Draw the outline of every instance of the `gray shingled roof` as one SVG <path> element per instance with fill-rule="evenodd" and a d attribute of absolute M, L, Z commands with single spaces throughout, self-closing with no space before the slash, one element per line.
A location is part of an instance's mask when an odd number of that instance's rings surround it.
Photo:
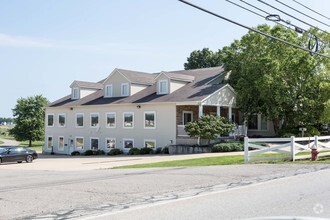
<path fill-rule="evenodd" d="M 82 88 L 97 89 L 103 89 L 103 84 L 101 83 L 88 82 L 84 81 L 79 81 L 75 80 L 72 84 L 76 83 L 75 84 L 79 87 Z"/>
<path fill-rule="evenodd" d="M 190 82 L 194 81 L 194 78 L 196 77 L 189 75 L 185 74 L 181 74 L 173 72 L 168 72 L 162 71 L 164 72 L 160 72 L 166 74 L 169 78 L 173 80 L 177 80 L 181 81 Z"/>
<path fill-rule="evenodd" d="M 134 71 L 121 69 L 117 69 L 117 71 L 118 71 L 122 74 L 132 83 L 142 84 L 146 85 L 150 85 L 154 84 L 156 75 L 154 74 L 147 73 L 143 72 Z"/>
<path fill-rule="evenodd" d="M 49 104 L 48 107 L 63 106 L 67 106 L 69 107 L 74 106 L 97 105 L 115 104 L 130 103 L 148 103 L 171 102 L 182 102 L 201 101 L 205 98 L 224 86 L 224 84 L 214 84 L 208 83 L 217 76 L 224 71 L 223 67 L 214 67 L 212 68 L 208 68 L 192 70 L 187 70 L 167 72 L 167 74 L 178 74 L 187 76 L 187 78 L 192 78 L 193 76 L 195 81 L 191 82 L 170 94 L 162 95 L 156 95 L 156 83 L 131 96 L 127 97 L 123 97 L 103 98 L 104 94 L 103 90 L 99 90 L 85 97 L 78 100 L 71 100 L 71 96 L 69 95 Z"/>

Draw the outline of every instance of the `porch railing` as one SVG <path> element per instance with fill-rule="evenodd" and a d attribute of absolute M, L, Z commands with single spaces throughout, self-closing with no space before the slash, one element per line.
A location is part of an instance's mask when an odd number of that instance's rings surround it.
<path fill-rule="evenodd" d="M 246 136 L 247 130 L 246 126 L 242 125 L 239 125 L 235 127 L 233 132 L 232 132 L 228 135 L 231 137 L 243 136 Z M 189 136 L 185 130 L 185 125 L 177 125 L 178 136 L 186 137 L 190 137 Z"/>
<path fill-rule="evenodd" d="M 185 125 L 179 125 L 177 126 L 178 136 L 189 137 L 189 136 L 185 130 Z"/>

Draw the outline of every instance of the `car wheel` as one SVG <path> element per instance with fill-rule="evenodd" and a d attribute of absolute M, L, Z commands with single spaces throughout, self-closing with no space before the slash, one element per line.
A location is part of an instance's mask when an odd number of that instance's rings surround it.
<path fill-rule="evenodd" d="M 0 157 L 0 165 L 2 163 L 2 159 Z"/>
<path fill-rule="evenodd" d="M 29 163 L 33 162 L 33 156 L 31 155 L 27 155 L 26 158 L 26 162 Z"/>

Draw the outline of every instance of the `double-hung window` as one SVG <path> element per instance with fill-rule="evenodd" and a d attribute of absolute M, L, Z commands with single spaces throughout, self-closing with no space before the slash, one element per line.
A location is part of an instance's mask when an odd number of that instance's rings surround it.
<path fill-rule="evenodd" d="M 79 99 L 79 88 L 72 88 L 72 99 Z"/>
<path fill-rule="evenodd" d="M 106 113 L 106 127 L 109 128 L 115 128 L 116 126 L 116 113 L 114 112 L 110 112 Z"/>
<path fill-rule="evenodd" d="M 58 117 L 58 126 L 61 127 L 65 127 L 66 125 L 66 114 L 62 113 L 64 114 L 59 114 Z"/>
<path fill-rule="evenodd" d="M 47 117 L 47 127 L 54 127 L 54 114 L 48 114 Z"/>
<path fill-rule="evenodd" d="M 156 113 L 154 112 L 145 112 L 144 115 L 144 128 L 149 129 L 157 128 L 156 127 Z"/>
<path fill-rule="evenodd" d="M 123 115 L 123 127 L 126 128 L 134 128 L 134 113 L 132 112 L 124 112 Z"/>
<path fill-rule="evenodd" d="M 159 80 L 159 85 L 158 83 L 159 90 L 159 94 L 168 94 L 168 80 Z"/>
<path fill-rule="evenodd" d="M 128 96 L 129 94 L 129 84 L 127 83 L 122 83 L 121 86 L 121 96 Z"/>
<path fill-rule="evenodd" d="M 110 85 L 106 85 L 105 90 L 105 97 L 112 97 L 113 96 L 112 93 L 112 89 L 113 91 L 112 86 L 110 83 Z"/>
<path fill-rule="evenodd" d="M 99 125 L 99 113 L 91 113 L 90 116 L 90 126 L 93 128 L 97 128 Z"/>
<path fill-rule="evenodd" d="M 185 125 L 190 122 L 193 121 L 193 112 L 191 111 L 183 111 L 183 117 L 182 122 L 183 120 L 183 125 Z"/>
<path fill-rule="evenodd" d="M 77 113 L 76 116 L 76 127 L 83 127 L 84 125 L 84 114 L 82 113 Z"/>

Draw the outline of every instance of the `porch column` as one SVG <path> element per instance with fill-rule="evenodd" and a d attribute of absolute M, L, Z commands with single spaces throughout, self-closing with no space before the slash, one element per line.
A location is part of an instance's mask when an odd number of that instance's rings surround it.
<path fill-rule="evenodd" d="M 232 119 L 232 107 L 228 107 L 228 119 L 231 123 Z"/>
<path fill-rule="evenodd" d="M 217 116 L 221 116 L 221 106 L 219 104 L 217 107 Z"/>
<path fill-rule="evenodd" d="M 203 114 L 203 105 L 201 104 L 199 104 L 199 119 Z"/>

